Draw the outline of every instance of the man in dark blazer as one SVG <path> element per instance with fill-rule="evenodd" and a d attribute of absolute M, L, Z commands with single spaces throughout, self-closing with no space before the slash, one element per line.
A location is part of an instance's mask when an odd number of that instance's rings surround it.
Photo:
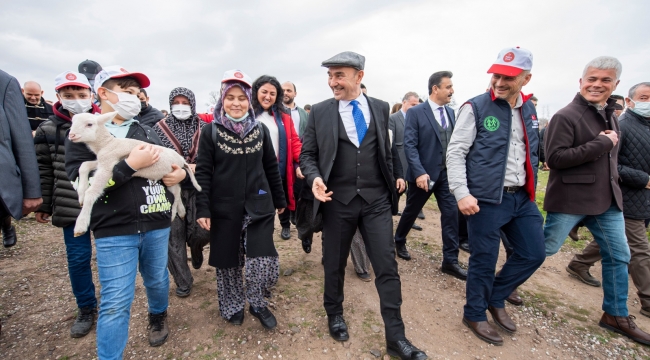
<path fill-rule="evenodd" d="M 401 108 L 397 111 L 389 116 L 389 130 L 391 130 L 393 135 L 393 141 L 395 144 L 404 173 L 406 173 L 408 165 L 404 149 L 404 137 L 405 117 L 406 113 L 410 108 L 419 104 L 420 103 L 418 94 L 414 92 L 407 92 L 403 98 Z M 422 227 L 414 223 L 411 228 L 422 232 Z M 418 217 L 424 220 L 424 215 L 421 211 Z M 398 193 L 398 199 L 400 198 L 402 193 Z M 398 215 L 402 215 L 399 212 Z"/>
<path fill-rule="evenodd" d="M 441 214 L 443 253 L 442 271 L 465 281 L 468 273 L 458 265 L 459 236 L 458 231 L 458 212 L 455 199 L 449 189 L 446 167 L 446 151 L 455 123 L 454 110 L 447 106 L 453 95 L 452 71 L 440 71 L 431 75 L 428 82 L 429 100 L 408 110 L 404 132 L 405 152 L 408 164 L 406 175 L 409 188 L 406 205 L 395 234 L 395 243 L 398 256 L 406 260 L 412 259 L 406 247 L 406 238 L 419 212 L 427 202 L 431 195 L 435 195 Z"/>
<path fill-rule="evenodd" d="M 620 334 L 645 345 L 650 345 L 650 335 L 637 327 L 628 312 L 628 266 L 631 256 L 625 232 L 623 196 L 620 186 L 618 168 L 619 138 L 620 130 L 614 107 L 616 100 L 610 97 L 620 80 L 622 65 L 615 57 L 601 56 L 591 61 L 585 66 L 580 82 L 580 90 L 571 103 L 558 111 L 551 119 L 545 137 L 546 161 L 550 170 L 544 205 L 547 214 L 544 230 L 546 255 L 550 256 L 558 252 L 571 229 L 581 221 L 589 229 L 600 248 L 602 259 L 603 314 L 599 323 L 601 327 Z"/>
<path fill-rule="evenodd" d="M 5 247 L 13 246 L 16 242 L 15 230 L 11 224 L 11 217 L 17 219 L 37 209 L 42 203 L 39 171 L 30 127 L 20 87 L 16 79 L 0 69 L 0 123 L 0 169 L 4 169 L 0 173 L 0 221 L 3 233 L 3 243 Z"/>
<path fill-rule="evenodd" d="M 397 212 L 396 184 L 393 176 L 391 148 L 388 132 L 389 105 L 385 102 L 362 94 L 360 86 L 364 73 L 365 57 L 352 52 L 343 52 L 323 62 L 322 66 L 328 68 L 328 83 L 335 97 L 312 106 L 304 136 L 300 159 L 301 169 L 314 195 L 314 214 L 321 211 L 323 222 L 325 283 L 324 288 L 324 306 L 327 314 L 330 335 L 337 341 L 347 341 L 349 337 L 343 314 L 343 290 L 345 270 L 353 236 L 358 227 L 362 235 L 376 277 L 375 282 L 379 294 L 382 317 L 384 321 L 388 354 L 405 359 L 427 359 L 426 354 L 415 347 L 406 339 L 404 326 L 400 310 L 402 301 L 400 279 L 395 258 L 392 234 L 392 215 Z"/>

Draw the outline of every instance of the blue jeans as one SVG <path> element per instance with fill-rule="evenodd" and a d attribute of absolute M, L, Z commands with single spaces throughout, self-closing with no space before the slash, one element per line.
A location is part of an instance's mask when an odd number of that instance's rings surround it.
<path fill-rule="evenodd" d="M 73 224 L 63 228 L 63 232 L 67 258 L 69 275 L 73 293 L 75 297 L 78 308 L 88 307 L 97 308 L 97 300 L 95 294 L 95 287 L 93 282 L 91 266 L 92 250 L 92 245 L 90 232 L 86 232 L 83 236 L 74 237 L 74 222 Z"/>
<path fill-rule="evenodd" d="M 136 272 L 138 267 L 147 293 L 149 313 L 154 314 L 162 313 L 167 310 L 168 303 L 169 280 L 167 267 L 168 257 L 168 243 L 170 228 L 166 228 L 139 234 L 99 238 L 95 240 L 99 278 L 101 286 L 101 301 L 97 326 L 97 346 L 98 358 L 103 360 L 114 359 L 122 359 L 122 355 L 127 343 L 131 307 L 135 291 Z"/>
<path fill-rule="evenodd" d="M 487 321 L 486 312 L 488 305 L 498 308 L 505 308 L 505 299 L 534 273 L 545 260 L 544 248 L 543 219 L 535 203 L 531 201 L 524 190 L 520 190 L 515 193 L 504 192 L 501 204 L 492 204 L 479 201 L 480 212 L 467 217 L 470 253 L 466 291 L 466 303 L 464 307 L 464 317 L 471 322 Z M 498 276 L 495 273 L 499 252 L 502 230 L 513 250 L 512 255 L 507 259 Z"/>
<path fill-rule="evenodd" d="M 601 215 L 579 215 L 548 212 L 544 229 L 544 233 L 546 241 L 546 255 L 551 256 L 558 252 L 572 228 L 581 221 L 583 222 L 593 235 L 600 248 L 602 259 L 602 271 L 604 298 L 602 307 L 603 311 L 613 316 L 628 316 L 627 302 L 628 294 L 628 266 L 630 259 L 630 252 L 625 233 L 625 223 L 623 213 L 614 205 Z"/>

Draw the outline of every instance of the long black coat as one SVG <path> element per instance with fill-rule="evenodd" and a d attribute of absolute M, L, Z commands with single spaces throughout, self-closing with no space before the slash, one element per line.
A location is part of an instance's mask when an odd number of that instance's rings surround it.
<path fill-rule="evenodd" d="M 646 119 L 628 110 L 619 119 L 620 123 L 621 135 L 619 143 L 620 149 L 618 157 L 618 170 L 620 178 L 620 185 L 623 197 L 623 210 L 625 218 L 638 219 L 646 219 L 650 218 L 650 189 L 645 189 L 650 179 L 650 119 Z"/>
<path fill-rule="evenodd" d="M 204 127 L 200 137 L 196 171 L 196 178 L 203 190 L 197 197 L 197 218 L 211 218 L 211 239 L 209 265 L 219 268 L 231 268 L 239 266 L 239 252 L 243 218 L 246 213 L 252 218 L 247 228 L 246 257 L 278 256 L 273 241 L 275 209 L 287 207 L 277 160 L 268 129 L 262 124 L 250 131 L 244 139 L 219 124 L 213 123 L 209 126 Z"/>
<path fill-rule="evenodd" d="M 304 134 L 300 163 L 301 170 L 310 189 L 313 185 L 314 178 L 321 177 L 326 185 L 337 154 L 338 145 L 339 121 L 340 115 L 338 111 L 339 101 L 332 98 L 313 105 L 309 115 L 307 127 Z M 381 172 L 389 190 L 393 215 L 397 214 L 398 201 L 393 174 L 393 164 L 390 140 L 388 132 L 389 104 L 381 100 L 366 96 L 373 120 L 377 129 L 378 156 Z M 318 212 L 320 201 L 314 201 L 314 215 Z"/>
<path fill-rule="evenodd" d="M 20 86 L 15 78 L 0 69 L 0 170 L 0 199 L 12 217 L 18 219 L 22 217 L 22 209 L 23 199 L 35 199 L 41 197 L 41 191 L 38 168 L 30 127 Z"/>

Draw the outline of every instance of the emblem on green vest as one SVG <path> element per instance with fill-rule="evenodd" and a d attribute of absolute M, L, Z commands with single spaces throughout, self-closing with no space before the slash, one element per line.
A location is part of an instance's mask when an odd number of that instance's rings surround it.
<path fill-rule="evenodd" d="M 487 130 L 492 132 L 497 130 L 500 126 L 500 122 L 499 121 L 496 117 L 492 116 L 489 116 L 484 119 L 484 126 Z"/>

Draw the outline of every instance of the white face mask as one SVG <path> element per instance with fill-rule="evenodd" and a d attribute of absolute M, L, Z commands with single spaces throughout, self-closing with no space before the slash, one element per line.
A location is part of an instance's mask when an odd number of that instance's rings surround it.
<path fill-rule="evenodd" d="M 630 109 L 633 112 L 643 117 L 650 117 L 650 102 L 647 102 L 633 101 L 634 105 L 635 105 L 634 108 Z"/>
<path fill-rule="evenodd" d="M 72 115 L 81 114 L 88 112 L 92 107 L 91 99 L 90 98 L 86 99 L 82 99 L 68 100 L 60 99 L 63 108 L 69 111 Z"/>
<path fill-rule="evenodd" d="M 180 104 L 176 104 L 171 106 L 171 112 L 175 118 L 176 118 L 180 120 L 184 120 L 188 119 L 192 115 L 191 110 L 191 106 L 187 105 Z"/>
<path fill-rule="evenodd" d="M 135 95 L 130 94 L 122 92 L 115 92 L 111 90 L 107 89 L 106 90 L 117 95 L 118 99 L 118 102 L 114 104 L 107 100 L 107 101 L 115 111 L 117 111 L 120 116 L 126 120 L 132 119 L 141 112 L 141 104 L 139 98 Z"/>

